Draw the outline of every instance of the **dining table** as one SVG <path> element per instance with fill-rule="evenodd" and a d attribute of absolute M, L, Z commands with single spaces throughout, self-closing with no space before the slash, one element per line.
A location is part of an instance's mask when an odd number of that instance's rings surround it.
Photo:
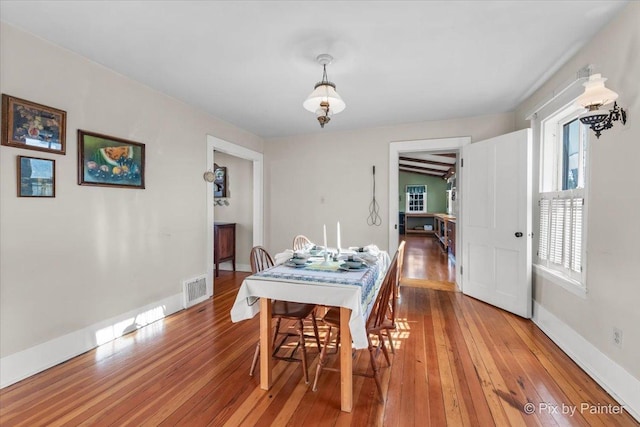
<path fill-rule="evenodd" d="M 339 251 L 327 251 L 330 256 L 311 251 L 315 256 L 306 253 L 307 261 L 301 265 L 294 264 L 289 260 L 247 277 L 242 282 L 231 311 L 231 321 L 237 322 L 253 318 L 256 314 L 260 313 L 260 385 L 263 390 L 269 390 L 272 385 L 272 373 L 273 361 L 271 356 L 273 342 L 271 318 L 271 300 L 279 300 L 336 307 L 340 307 L 340 345 L 341 411 L 351 412 L 353 404 L 352 348 L 361 349 L 368 347 L 366 322 L 390 262 L 388 253 L 371 246 Z M 364 262 L 357 268 L 349 267 L 345 262 L 348 256 Z M 276 260 L 288 257 L 292 250 L 276 256 Z"/>

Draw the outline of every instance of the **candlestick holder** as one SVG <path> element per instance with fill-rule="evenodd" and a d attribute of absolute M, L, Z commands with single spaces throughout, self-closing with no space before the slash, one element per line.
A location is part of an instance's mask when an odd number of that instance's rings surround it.
<path fill-rule="evenodd" d="M 329 252 L 327 247 L 325 245 L 324 252 L 324 260 L 322 264 L 324 265 L 328 265 L 329 264 L 330 256 Z"/>

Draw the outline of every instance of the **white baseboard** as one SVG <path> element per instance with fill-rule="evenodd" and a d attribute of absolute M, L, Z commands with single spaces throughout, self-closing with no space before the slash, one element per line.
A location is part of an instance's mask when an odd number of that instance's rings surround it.
<path fill-rule="evenodd" d="M 151 304 L 139 308 L 54 339 L 0 359 L 0 388 L 3 388 L 72 358 L 109 341 L 183 309 L 183 295 L 180 293 Z"/>
<path fill-rule="evenodd" d="M 557 317 L 534 300 L 533 315 L 532 321 L 574 361 L 592 378 L 610 394 L 633 417 L 640 422 L 640 381 L 615 362 Z"/>
<path fill-rule="evenodd" d="M 219 268 L 220 270 L 227 271 L 233 271 L 233 266 L 231 262 L 229 261 L 225 261 L 227 262 L 220 263 Z M 245 272 L 251 272 L 251 268 L 249 264 L 240 264 L 236 263 L 236 271 Z"/>

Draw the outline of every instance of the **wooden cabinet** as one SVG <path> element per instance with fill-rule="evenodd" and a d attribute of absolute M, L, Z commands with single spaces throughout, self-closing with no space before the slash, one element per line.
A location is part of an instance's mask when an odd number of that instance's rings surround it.
<path fill-rule="evenodd" d="M 444 214 L 435 214 L 435 230 L 436 236 L 445 251 L 451 253 L 455 257 L 455 238 L 456 217 Z"/>
<path fill-rule="evenodd" d="M 419 234 L 426 234 L 430 235 L 434 234 L 434 214 L 430 213 L 405 213 L 405 219 L 404 223 L 405 233 L 408 234 L 414 233 Z M 424 225 L 427 225 L 429 229 L 425 229 Z"/>
<path fill-rule="evenodd" d="M 445 242 L 446 230 L 445 221 L 443 217 L 439 215 L 438 214 L 435 218 L 435 234 L 439 241 L 443 246 L 444 247 L 446 247 L 446 240 Z"/>
<path fill-rule="evenodd" d="M 455 248 L 456 238 L 456 224 L 455 220 L 451 220 L 447 222 L 447 232 L 448 250 L 451 255 L 455 258 L 455 252 L 456 246 Z"/>
<path fill-rule="evenodd" d="M 215 274 L 216 278 L 219 274 L 219 262 L 232 261 L 233 271 L 236 270 L 235 262 L 236 230 L 236 223 L 214 222 L 214 252 Z"/>

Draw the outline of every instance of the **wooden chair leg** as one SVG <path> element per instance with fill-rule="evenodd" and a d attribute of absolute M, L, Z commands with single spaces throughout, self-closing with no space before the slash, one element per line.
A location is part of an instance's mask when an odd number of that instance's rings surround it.
<path fill-rule="evenodd" d="M 393 342 L 392 336 L 391 335 L 392 331 L 391 329 L 387 329 L 386 331 L 387 333 L 387 337 L 388 337 L 391 350 L 391 354 L 395 354 L 395 348 Z"/>
<path fill-rule="evenodd" d="M 373 370 L 373 374 L 379 394 L 381 403 L 384 403 L 384 401 L 381 382 L 379 372 L 379 367 L 376 360 L 375 353 L 376 348 L 369 341 L 369 348 L 368 346 L 370 357 L 371 365 Z"/>
<path fill-rule="evenodd" d="M 314 309 L 311 315 L 312 317 L 312 323 L 315 337 L 317 346 L 318 352 L 321 352 L 321 348 L 319 335 L 316 318 L 315 309 Z"/>
<path fill-rule="evenodd" d="M 252 363 L 250 370 L 250 376 L 253 376 L 257 363 L 259 357 L 260 351 L 260 343 L 258 342 L 256 346 L 256 347 Z"/>
<path fill-rule="evenodd" d="M 378 335 L 379 342 L 379 346 L 381 347 L 386 360 L 388 364 L 388 366 L 392 366 L 391 365 L 390 357 L 384 342 L 383 336 L 381 332 L 379 332 Z"/>
<path fill-rule="evenodd" d="M 328 345 L 330 341 L 331 333 L 331 328 L 330 326 L 325 337 L 321 352 L 320 353 L 319 359 L 317 367 L 314 381 L 312 391 L 317 391 L 317 385 L 319 376 L 324 366 L 325 362 Z"/>
<path fill-rule="evenodd" d="M 307 362 L 307 358 L 305 342 L 304 333 L 304 324 L 302 320 L 298 320 L 298 324 L 299 340 L 302 352 L 302 356 L 301 356 L 303 372 L 304 372 L 305 383 L 309 385 L 309 379 Z"/>
<path fill-rule="evenodd" d="M 281 318 L 277 318 L 276 321 L 274 336 L 273 341 L 273 346 L 274 354 L 277 347 L 277 339 L 279 334 L 279 330 L 281 321 Z"/>

